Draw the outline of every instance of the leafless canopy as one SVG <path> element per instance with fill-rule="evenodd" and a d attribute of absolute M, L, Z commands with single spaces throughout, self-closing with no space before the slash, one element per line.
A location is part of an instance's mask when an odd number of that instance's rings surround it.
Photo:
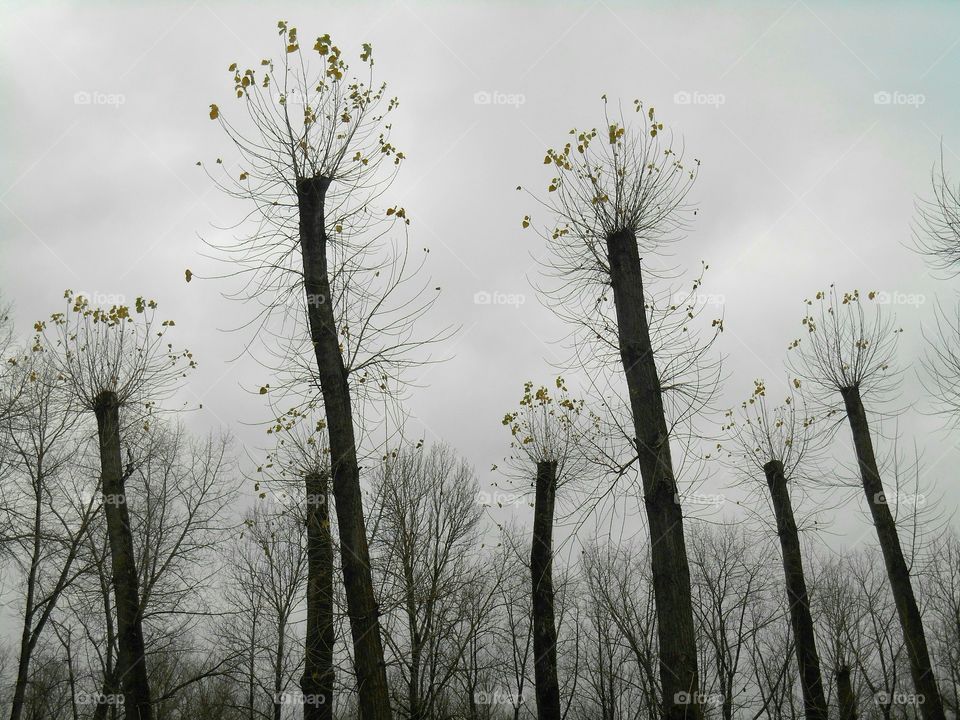
<path fill-rule="evenodd" d="M 916 204 L 917 218 L 913 227 L 914 248 L 925 257 L 933 268 L 953 277 L 960 273 L 960 185 L 952 185 L 944 167 L 942 150 L 940 164 L 931 171 L 932 196 L 927 199 L 919 199 Z"/>

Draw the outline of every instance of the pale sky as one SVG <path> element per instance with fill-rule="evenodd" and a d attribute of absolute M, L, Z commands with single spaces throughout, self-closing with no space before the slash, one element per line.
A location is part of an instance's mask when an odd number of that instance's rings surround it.
<path fill-rule="evenodd" d="M 225 286 L 213 281 L 184 282 L 185 267 L 205 275 L 224 270 L 198 254 L 246 209 L 218 192 L 195 162 L 236 157 L 208 112 L 210 102 L 231 110 L 230 62 L 252 64 L 277 53 L 276 21 L 285 18 L 307 39 L 327 32 L 350 55 L 372 42 L 379 75 L 401 100 L 392 138 L 408 157 L 390 193 L 409 211 L 412 246 L 428 246 L 430 282 L 443 288 L 428 324 L 462 326 L 444 350 L 452 359 L 415 374 L 410 435 L 446 440 L 475 464 L 485 488 L 509 441 L 499 419 L 518 401 L 524 380 L 549 381 L 565 329 L 530 289 L 542 245 L 519 221 L 539 208 L 515 186 L 543 186 L 545 147 L 562 144 L 570 127 L 602 124 L 602 93 L 625 103 L 645 99 L 703 163 L 692 197 L 701 210 L 687 238 L 677 245 L 677 263 L 695 270 L 702 258 L 712 265 L 703 291 L 722 297 L 726 328 L 718 347 L 726 357 L 722 405 L 738 404 L 762 375 L 773 388 L 782 376 L 787 343 L 799 334 L 803 299 L 828 285 L 889 293 L 903 334 L 902 442 L 924 451 L 925 476 L 952 514 L 958 503 L 956 437 L 942 432 L 914 375 L 936 298 L 953 304 L 960 281 L 937 280 L 907 247 L 916 196 L 929 194 L 929 173 L 943 146 L 947 169 L 960 178 L 960 6 L 950 3 L 823 3 L 819 2 L 683 3 L 570 2 L 566 3 L 217 3 L 4 3 L 2 26 L 3 175 L 0 181 L 0 286 L 23 334 L 35 320 L 60 308 L 64 288 L 124 297 L 151 296 L 178 325 L 174 340 L 193 349 L 200 364 L 185 392 L 205 407 L 188 418 L 195 430 L 229 426 L 248 444 L 262 443 L 263 399 L 253 391 L 270 378 L 249 358 L 230 363 L 249 337 L 218 331 L 243 323 L 249 309 L 219 297 Z M 848 511 L 834 519 L 849 544 L 872 538 Z M 476 304 L 477 292 L 520 295 L 522 305 Z M 723 472 L 710 480 L 712 492 L 727 492 Z"/>

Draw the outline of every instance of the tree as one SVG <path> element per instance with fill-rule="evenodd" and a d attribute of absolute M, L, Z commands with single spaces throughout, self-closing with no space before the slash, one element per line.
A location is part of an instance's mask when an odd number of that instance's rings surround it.
<path fill-rule="evenodd" d="M 863 399 L 889 389 L 894 379 L 889 371 L 899 332 L 877 307 L 873 319 L 869 318 L 864 307 L 865 299 L 856 291 L 840 296 L 832 286 L 828 293 L 819 292 L 816 297 L 819 310 L 815 315 L 808 310 L 803 322 L 808 331 L 805 339 L 793 343 L 800 356 L 794 367 L 799 375 L 827 394 L 840 393 L 851 432 L 864 492 L 880 545 L 910 664 L 910 668 L 922 716 L 928 720 L 943 720 L 944 713 L 929 653 L 919 605 L 915 597 L 908 564 L 902 549 L 895 519 L 887 501 Z M 865 301 L 871 300 L 875 294 L 871 293 Z M 815 301 L 807 300 L 808 307 Z"/>
<path fill-rule="evenodd" d="M 342 569 L 354 647 L 361 716 L 364 720 L 387 720 L 391 714 L 379 614 L 373 586 L 360 482 L 358 428 L 363 409 L 362 398 L 372 393 L 394 393 L 403 370 L 413 362 L 405 352 L 423 343 L 412 336 L 413 322 L 432 304 L 431 298 L 406 291 L 419 266 L 410 259 L 407 244 L 391 242 L 388 232 L 397 224 L 403 230 L 409 222 L 405 208 L 394 206 L 377 213 L 374 206 L 391 182 L 404 156 L 389 140 L 390 124 L 384 120 L 398 103 L 385 95 L 386 85 L 374 86 L 372 48 L 366 43 L 359 57 L 367 77 L 351 77 L 347 60 L 328 34 L 318 37 L 313 47 L 321 69 L 311 66 L 311 54 L 301 50 L 297 29 L 282 21 L 277 24 L 283 47 L 283 61 L 262 60 L 260 71 L 230 66 L 237 97 L 242 100 L 251 128 L 249 136 L 227 120 L 216 104 L 211 105 L 210 118 L 218 121 L 242 157 L 243 172 L 220 183 L 229 194 L 253 202 L 259 223 L 252 236 L 224 250 L 247 280 L 240 294 L 262 304 L 261 330 L 278 311 L 287 319 L 289 298 L 296 298 L 307 328 L 281 344 L 282 366 L 294 376 L 287 387 L 319 387 L 325 413 Z M 306 338 L 314 365 L 301 359 Z"/>
<path fill-rule="evenodd" d="M 582 467 L 582 448 L 577 448 L 583 432 L 581 417 L 584 403 L 571 400 L 562 378 L 557 378 L 555 384 L 559 396 L 551 397 L 549 388 L 541 386 L 535 390 L 532 382 L 526 382 L 519 410 L 505 416 L 502 423 L 511 430 L 513 448 L 521 460 L 518 470 L 521 477 L 528 478 L 534 474 L 534 513 L 530 557 L 530 568 L 532 584 L 532 617 L 535 685 L 539 720 L 560 720 L 562 714 L 557 659 L 557 633 L 553 573 L 555 504 L 558 489 L 577 477 Z"/>
<path fill-rule="evenodd" d="M 445 702 L 472 636 L 472 626 L 483 617 L 484 605 L 492 603 L 493 589 L 478 587 L 479 596 L 464 604 L 483 571 L 473 560 L 479 543 L 478 525 L 483 512 L 477 501 L 477 479 L 469 465 L 447 446 L 415 444 L 389 453 L 374 472 L 372 487 L 375 499 L 377 566 L 381 580 L 381 601 L 386 611 L 397 617 L 386 620 L 386 642 L 396 658 L 404 693 L 397 692 L 396 706 L 403 716 L 415 720 L 445 717 Z"/>
<path fill-rule="evenodd" d="M 125 468 L 122 458 L 121 408 L 131 414 L 127 422 L 143 422 L 143 409 L 151 410 L 158 399 L 170 391 L 184 374 L 185 368 L 196 366 L 192 354 L 187 350 L 176 352 L 165 340 L 166 330 L 175 324 L 170 320 L 155 322 L 156 302 L 138 297 L 133 308 L 119 304 L 106 309 L 92 306 L 87 298 L 68 291 L 64 292 L 68 309 L 51 315 L 48 321 L 37 321 L 34 349 L 46 354 L 81 410 L 93 413 L 96 419 L 100 454 L 101 492 L 110 546 L 111 569 L 117 619 L 118 651 L 116 673 L 122 687 L 127 720 L 150 720 L 152 713 L 150 688 L 146 663 L 139 579 L 125 485 L 134 468 L 130 462 Z"/>
<path fill-rule="evenodd" d="M 697 171 L 686 167 L 653 111 L 636 100 L 634 109 L 645 116 L 642 130 L 606 113 L 604 130 L 571 131 L 573 139 L 560 150 L 548 149 L 544 162 L 555 170 L 544 204 L 557 221 L 548 235 L 553 257 L 548 263 L 560 286 L 551 291 L 555 305 L 573 319 L 588 342 L 600 348 L 600 358 L 618 354 L 628 390 L 634 448 L 641 475 L 650 537 L 653 578 L 657 607 L 663 712 L 665 718 L 700 717 L 697 653 L 682 510 L 670 446 L 676 435 L 668 424 L 666 412 L 669 402 L 685 405 L 681 414 L 694 413 L 704 405 L 712 389 L 696 377 L 706 348 L 692 343 L 686 326 L 690 310 L 668 301 L 665 309 L 657 310 L 641 255 L 654 254 L 685 226 L 686 198 Z M 608 290 L 612 290 L 615 320 L 606 315 Z M 675 400 L 665 402 L 665 392 L 671 391 Z M 720 321 L 713 322 L 715 332 L 722 328 Z"/>
<path fill-rule="evenodd" d="M 749 536 L 737 526 L 727 525 L 714 526 L 704 523 L 693 526 L 690 543 L 695 616 L 711 663 L 703 663 L 702 686 L 706 694 L 720 709 L 721 717 L 725 720 L 740 716 L 749 702 L 749 695 L 743 695 L 748 686 L 745 680 L 750 646 L 762 629 L 775 622 L 779 613 L 777 605 L 768 601 L 771 582 L 762 560 L 753 552 Z M 710 674 L 707 669 L 711 664 L 714 671 L 717 693 L 708 693 Z"/>
<path fill-rule="evenodd" d="M 237 614 L 242 622 L 240 633 L 232 632 L 233 639 L 242 641 L 242 647 L 237 647 L 245 661 L 244 676 L 246 688 L 247 718 L 266 717 L 279 720 L 290 697 L 289 687 L 296 682 L 294 678 L 301 666 L 294 636 L 294 615 L 300 603 L 306 581 L 307 550 L 304 541 L 304 523 L 287 508 L 269 508 L 259 504 L 245 516 L 239 544 L 234 550 L 230 569 L 229 592 Z"/>
<path fill-rule="evenodd" d="M 2 490 L 3 506 L 9 528 L 3 542 L 22 572 L 25 592 L 17 672 L 11 707 L 11 720 L 18 720 L 23 714 L 32 655 L 63 593 L 84 569 L 77 560 L 91 518 L 100 507 L 94 507 L 94 496 L 83 497 L 76 485 L 79 467 L 74 458 L 82 452 L 82 442 L 76 433 L 78 417 L 69 397 L 63 397 L 63 382 L 42 354 L 29 353 L 15 360 L 2 396 L 12 411 L 2 418 L 2 445 L 12 457 L 13 472 L 9 474 Z"/>
<path fill-rule="evenodd" d="M 334 655 L 336 637 L 334 583 L 334 545 L 329 507 L 330 487 L 330 452 L 323 420 L 315 420 L 313 416 L 294 408 L 289 415 L 283 415 L 268 431 L 277 438 L 277 447 L 268 457 L 265 470 L 266 476 L 291 492 L 291 497 L 302 498 L 302 513 L 306 531 L 307 553 L 306 616 L 304 670 L 301 682 L 305 720 L 328 720 L 333 717 L 335 676 Z"/>
<path fill-rule="evenodd" d="M 736 451 L 748 478 L 760 472 L 765 478 L 776 523 L 776 531 L 780 542 L 788 608 L 793 632 L 798 671 L 804 702 L 804 715 L 809 720 L 827 720 L 827 707 L 803 564 L 802 551 L 788 481 L 795 487 L 801 464 L 816 448 L 812 430 L 813 418 L 797 402 L 796 396 L 792 392 L 779 407 L 768 408 L 766 402 L 766 387 L 764 381 L 756 380 L 753 395 L 743 403 L 740 422 L 733 420 L 726 426 L 737 446 Z"/>

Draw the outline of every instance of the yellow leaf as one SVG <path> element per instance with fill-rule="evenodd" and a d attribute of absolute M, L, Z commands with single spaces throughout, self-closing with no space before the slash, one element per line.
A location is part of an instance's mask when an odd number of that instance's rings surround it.
<path fill-rule="evenodd" d="M 193 275 L 191 270 L 186 268 L 185 273 L 185 279 L 188 284 L 191 280 Z"/>
<path fill-rule="evenodd" d="M 218 118 L 219 114 L 219 110 L 217 104 L 210 104 L 210 111 L 209 115 L 210 119 L 214 120 Z"/>

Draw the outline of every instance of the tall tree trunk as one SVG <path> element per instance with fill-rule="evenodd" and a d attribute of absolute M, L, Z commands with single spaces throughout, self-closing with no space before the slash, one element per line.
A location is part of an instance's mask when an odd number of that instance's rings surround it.
<path fill-rule="evenodd" d="M 881 548 L 909 659 L 912 678 L 919 703 L 919 710 L 924 720 L 944 720 L 945 714 L 932 668 L 920 612 L 913 590 L 908 567 L 903 554 L 894 518 L 886 501 L 874 451 L 867 418 L 858 387 L 853 386 L 841 390 L 853 438 L 864 490 Z"/>
<path fill-rule="evenodd" d="M 856 709 L 856 699 L 852 688 L 850 670 L 849 666 L 843 665 L 837 671 L 836 677 L 839 706 L 839 720 L 856 720 L 857 716 Z"/>
<path fill-rule="evenodd" d="M 661 389 L 650 338 L 637 242 L 633 231 L 621 231 L 606 237 L 611 282 L 617 318 L 620 352 L 629 391 L 646 510 L 651 538 L 650 553 L 658 623 L 659 659 L 663 701 L 662 716 L 669 720 L 700 720 L 701 712 L 689 569 L 685 545 L 682 510 L 673 469 Z"/>
<path fill-rule="evenodd" d="M 532 582 L 532 614 L 535 689 L 538 720 L 560 720 L 561 712 L 556 650 L 557 634 L 555 623 L 554 592 L 552 573 L 553 547 L 552 541 L 557 474 L 557 463 L 553 461 L 539 461 L 537 466 L 531 559 L 530 563 Z"/>
<path fill-rule="evenodd" d="M 19 720 L 22 714 L 29 675 L 30 660 L 35 642 L 33 635 L 34 606 L 36 595 L 37 575 L 41 553 L 41 493 L 39 487 L 35 487 L 35 500 L 33 524 L 33 544 L 30 567 L 27 579 L 27 591 L 22 629 L 17 673 L 11 707 L 10 720 Z M 38 478 L 42 476 L 38 468 Z"/>
<path fill-rule="evenodd" d="M 795 643 L 795 648 L 806 720 L 827 720 L 828 714 L 823 688 L 819 658 L 816 646 L 815 633 L 805 581 L 800 542 L 782 463 L 778 460 L 772 460 L 763 467 L 769 488 L 781 546 L 788 605 Z"/>
<path fill-rule="evenodd" d="M 333 658 L 335 636 L 333 618 L 333 549 L 328 502 L 328 479 L 313 472 L 306 476 L 308 570 L 304 673 L 301 682 L 301 689 L 304 696 L 304 720 L 332 720 L 334 679 Z"/>
<path fill-rule="evenodd" d="M 353 641 L 361 720 L 391 720 L 391 710 L 377 604 L 374 594 L 363 508 L 348 378 L 343 362 L 333 309 L 328 271 L 324 202 L 330 182 L 325 176 L 297 180 L 300 239 L 310 332 L 317 362 L 318 377 L 323 398 L 330 445 L 334 496 L 339 530 L 341 558 L 348 613 Z"/>
<path fill-rule="evenodd" d="M 125 477 L 122 466 L 121 454 L 118 398 L 113 391 L 103 391 L 95 400 L 95 414 L 97 420 L 102 478 L 103 503 L 109 538 L 117 623 L 118 651 L 116 673 L 123 694 L 126 720 L 149 720 L 152 716 L 150 689 L 146 665 L 138 582 L 132 534 L 125 494 Z"/>

